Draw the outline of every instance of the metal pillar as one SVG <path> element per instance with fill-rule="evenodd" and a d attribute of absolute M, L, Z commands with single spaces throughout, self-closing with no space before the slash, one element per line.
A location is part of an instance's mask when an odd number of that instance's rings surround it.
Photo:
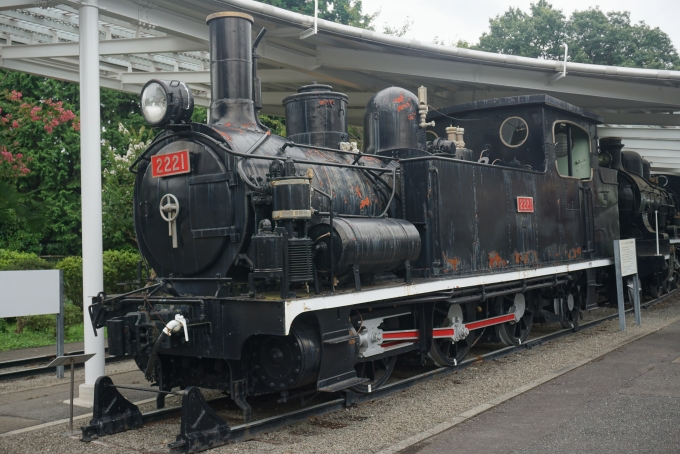
<path fill-rule="evenodd" d="M 98 0 L 83 0 L 79 8 L 80 87 L 81 155 L 82 230 L 83 268 L 84 335 L 85 353 L 95 353 L 94 357 L 85 364 L 85 384 L 80 386 L 79 399 L 93 402 L 95 380 L 104 374 L 104 329 L 99 329 L 97 338 L 94 336 L 87 308 L 91 303 L 91 299 L 103 290 L 103 259 L 101 181 L 101 149 L 99 49 Z"/>
<path fill-rule="evenodd" d="M 59 270 L 59 312 L 57 315 L 57 327 L 56 332 L 57 342 L 56 357 L 64 356 L 64 340 L 65 336 L 64 315 L 64 295 L 63 274 L 63 270 Z M 64 378 L 64 366 L 56 366 L 56 377 L 60 379 Z"/>

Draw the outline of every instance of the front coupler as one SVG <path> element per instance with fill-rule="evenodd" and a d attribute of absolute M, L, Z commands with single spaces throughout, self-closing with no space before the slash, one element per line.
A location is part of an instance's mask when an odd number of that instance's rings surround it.
<path fill-rule="evenodd" d="M 199 452 L 227 443 L 231 434 L 231 430 L 227 422 L 210 408 L 197 387 L 190 386 L 184 390 L 182 399 L 180 432 L 175 441 L 168 445 L 170 454 L 186 454 Z M 136 405 L 129 401 L 121 394 L 108 376 L 102 376 L 97 379 L 95 386 L 93 416 L 90 424 L 81 428 L 83 441 L 90 441 L 100 437 L 142 427 L 144 420 L 144 416 Z M 153 413 L 153 420 L 158 420 L 157 412 L 164 412 L 169 410 L 159 410 Z"/>

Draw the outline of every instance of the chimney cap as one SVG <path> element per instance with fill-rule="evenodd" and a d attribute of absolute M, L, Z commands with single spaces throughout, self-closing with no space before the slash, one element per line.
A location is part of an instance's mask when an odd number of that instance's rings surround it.
<path fill-rule="evenodd" d="M 233 12 L 219 12 L 211 14 L 206 18 L 206 23 L 209 23 L 211 20 L 224 17 L 237 17 L 242 18 L 248 20 L 252 23 L 254 23 L 254 18 L 247 14 L 239 12 Z"/>

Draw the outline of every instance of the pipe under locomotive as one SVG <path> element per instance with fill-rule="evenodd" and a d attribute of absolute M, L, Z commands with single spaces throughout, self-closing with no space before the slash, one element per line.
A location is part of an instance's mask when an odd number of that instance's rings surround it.
<path fill-rule="evenodd" d="M 135 162 L 134 219 L 140 251 L 158 277 L 147 288 L 120 295 L 98 295 L 90 309 L 94 327 L 108 327 L 110 355 L 132 355 L 149 380 L 164 390 L 193 385 L 227 391 L 249 417 L 248 395 L 352 389 L 366 393 L 388 380 L 398 355 L 443 366 L 456 366 L 478 338 L 517 345 L 527 338 L 534 320 L 556 322 L 577 330 L 581 309 L 598 304 L 598 287 L 611 274 L 612 240 L 628 235 L 646 242 L 659 236 L 649 222 L 649 213 L 662 206 L 661 225 L 677 212 L 667 192 L 620 168 L 615 144 L 607 146 L 614 165 L 601 160 L 595 128 L 600 117 L 545 95 L 470 103 L 428 114 L 426 89 L 416 95 L 396 86 L 377 93 L 366 106 L 363 153 L 348 136 L 347 96 L 324 85 L 305 86 L 284 100 L 288 138 L 276 136 L 260 123 L 261 97 L 255 50 L 263 32 L 252 42 L 252 17 L 239 12 L 209 15 L 212 100 L 209 125 L 189 122 L 193 101 L 187 86 L 178 82 L 151 81 L 142 92 L 142 108 L 164 130 Z M 659 277 L 665 269 L 655 254 L 650 274 Z M 662 253 L 669 246 L 668 234 L 663 232 Z M 465 131 L 451 123 L 464 118 Z"/>

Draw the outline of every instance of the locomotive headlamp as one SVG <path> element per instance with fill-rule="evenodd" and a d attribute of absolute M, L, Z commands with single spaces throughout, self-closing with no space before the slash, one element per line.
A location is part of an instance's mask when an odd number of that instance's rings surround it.
<path fill-rule="evenodd" d="M 161 127 L 169 123 L 180 123 L 189 122 L 193 113 L 194 103 L 193 95 L 190 89 L 185 83 L 178 81 L 169 81 L 154 79 L 144 85 L 141 93 L 140 102 L 142 113 L 147 122 L 153 126 L 157 126 Z"/>

